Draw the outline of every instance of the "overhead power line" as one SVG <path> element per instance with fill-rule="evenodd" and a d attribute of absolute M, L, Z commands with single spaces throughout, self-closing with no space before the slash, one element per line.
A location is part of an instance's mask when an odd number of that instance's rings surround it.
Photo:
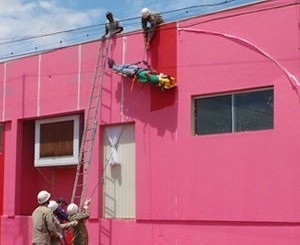
<path fill-rule="evenodd" d="M 104 29 L 104 23 L 70 29 L 45 34 L 26 37 L 10 40 L 0 41 L 1 50 L 6 50 L 7 54 L 0 54 L 0 61 L 12 59 L 20 57 L 48 51 L 95 40 L 99 39 Z M 222 10 L 225 6 L 238 7 L 230 5 L 237 0 L 225 0 L 217 3 L 196 5 L 160 12 L 166 22 L 169 22 L 190 17 Z M 127 32 L 139 29 L 141 25 L 140 22 L 140 16 L 136 16 L 123 19 L 120 20 L 125 28 Z M 263 1 L 255 1 L 258 2 L 265 2 Z M 14 51 L 7 51 L 12 50 Z"/>

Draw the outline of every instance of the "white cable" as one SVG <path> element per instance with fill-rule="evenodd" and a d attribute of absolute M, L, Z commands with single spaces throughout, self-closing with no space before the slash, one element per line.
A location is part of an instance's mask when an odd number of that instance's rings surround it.
<path fill-rule="evenodd" d="M 197 29 L 191 28 L 179 28 L 179 31 L 185 31 L 199 33 L 208 34 L 222 37 L 228 39 L 246 47 L 262 55 L 273 62 L 274 63 L 282 70 L 287 77 L 291 84 L 294 89 L 296 85 L 297 86 L 300 87 L 300 83 L 296 76 L 289 72 L 287 68 L 284 66 L 277 60 L 262 49 L 257 46 L 253 44 L 249 41 L 240 37 L 234 36 L 229 34 L 216 32 L 208 30 Z"/>

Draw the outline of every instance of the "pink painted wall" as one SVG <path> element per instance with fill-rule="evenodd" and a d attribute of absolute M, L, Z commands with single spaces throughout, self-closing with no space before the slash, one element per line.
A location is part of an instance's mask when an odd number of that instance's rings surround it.
<path fill-rule="evenodd" d="M 300 115 L 298 90 L 294 90 L 282 67 L 300 79 L 299 60 L 299 5 L 291 1 L 276 0 L 161 26 L 152 51 L 149 55 L 149 62 L 159 70 L 166 71 L 177 77 L 178 89 L 163 92 L 153 87 L 136 83 L 131 92 L 131 82 L 126 80 L 122 88 L 120 77 L 109 70 L 105 73 L 104 87 L 107 92 L 102 95 L 102 112 L 100 118 L 100 125 L 122 122 L 121 109 L 127 121 L 135 121 L 136 150 L 136 220 L 101 220 L 101 202 L 94 201 L 91 206 L 92 218 L 88 223 L 90 239 L 104 245 L 133 244 L 180 244 L 185 245 L 214 244 L 258 244 L 293 245 L 299 243 L 300 200 L 299 127 Z M 98 44 L 97 41 L 6 63 L 0 65 L 0 108 L 5 111 L 1 121 L 7 121 L 5 140 L 4 199 L 1 221 L 1 244 L 31 244 L 30 212 L 36 206 L 35 195 L 42 188 L 46 188 L 56 197 L 62 195 L 69 198 L 75 169 L 70 167 L 65 169 L 43 168 L 43 173 L 49 178 L 55 174 L 55 181 L 49 184 L 32 165 L 33 153 L 28 151 L 33 143 L 33 120 L 40 117 L 83 112 L 87 106 Z M 269 130 L 217 135 L 192 136 L 191 110 L 192 97 L 215 93 L 224 93 L 261 87 L 274 85 L 274 130 Z M 110 55 L 118 63 L 133 63 L 144 59 L 142 36 L 140 32 L 118 37 L 110 48 Z M 95 151 L 89 182 L 96 183 L 99 179 L 101 152 Z M 227 34 L 250 42 L 276 60 L 281 67 L 243 43 L 234 41 L 220 34 Z M 96 142 L 100 142 L 101 132 L 96 136 Z M 92 191 L 94 184 L 89 184 L 88 192 Z M 97 194 L 93 200 L 100 200 Z"/>
<path fill-rule="evenodd" d="M 180 37 L 178 41 L 187 48 L 178 50 L 179 71 L 178 78 L 185 84 L 180 89 L 179 102 L 181 115 L 178 119 L 178 136 L 187 147 L 180 151 L 183 146 L 178 144 L 180 153 L 181 163 L 177 165 L 177 171 L 172 172 L 174 180 L 182 180 L 182 176 L 188 178 L 177 182 L 176 191 L 182 201 L 178 201 L 177 214 L 180 219 L 187 220 L 221 220 L 298 222 L 300 215 L 299 204 L 300 198 L 296 185 L 299 178 L 299 161 L 298 138 L 300 131 L 297 122 L 299 118 L 299 96 L 291 87 L 286 75 L 274 63 L 243 44 L 234 42 L 228 39 L 213 35 L 180 31 Z M 275 104 L 274 109 L 274 130 L 194 137 L 190 135 L 190 124 L 186 123 L 186 119 L 190 117 L 190 97 L 194 95 L 203 95 L 218 92 L 219 93 L 266 86 L 274 85 Z M 299 78 L 299 36 L 297 11 L 299 6 L 271 9 L 261 12 L 252 13 L 263 6 L 258 4 L 257 7 L 246 9 L 249 14 L 241 14 L 245 10 L 229 12 L 227 17 L 218 19 L 219 15 L 214 15 L 201 19 L 188 21 L 181 23 L 179 28 L 189 27 L 228 34 L 250 41 L 273 57 Z M 273 7 L 286 1 L 275 1 L 267 6 Z M 196 183 L 194 188 L 190 188 L 192 183 Z"/>
<path fill-rule="evenodd" d="M 0 142 L 1 146 L 0 151 L 0 177 L 1 175 L 0 182 L 0 193 L 4 193 L 3 192 L 4 185 L 3 187 L 4 179 L 4 169 L 5 147 L 4 142 L 5 144 L 5 124 L 2 124 L 2 132 L 0 134 Z M 3 212 L 3 195 L 1 195 L 0 198 L 0 213 L 2 216 Z"/>

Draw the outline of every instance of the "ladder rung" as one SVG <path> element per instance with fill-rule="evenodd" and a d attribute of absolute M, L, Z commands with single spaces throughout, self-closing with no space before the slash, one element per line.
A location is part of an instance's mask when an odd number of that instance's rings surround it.
<path fill-rule="evenodd" d="M 81 187 L 84 187 L 86 185 L 80 184 L 77 183 L 77 188 Z M 82 188 L 80 188 L 80 189 L 81 189 Z"/>
<path fill-rule="evenodd" d="M 95 64 L 93 81 L 89 104 L 88 104 L 86 121 L 85 122 L 85 127 L 83 133 L 79 157 L 80 160 L 77 167 L 75 182 L 73 188 L 72 198 L 71 199 L 73 203 L 75 199 L 79 200 L 79 204 L 82 205 L 82 201 L 85 193 L 86 181 L 88 174 L 88 170 L 92 154 L 93 145 L 95 137 L 95 133 L 97 129 L 97 118 L 98 113 L 99 105 L 105 107 L 104 105 L 100 104 L 101 98 L 102 93 L 110 90 L 103 88 L 103 81 L 104 77 L 107 58 L 108 53 L 110 44 L 110 39 L 108 39 L 104 42 L 101 41 L 98 50 L 97 59 Z"/>
<path fill-rule="evenodd" d="M 81 198 L 81 196 L 76 196 L 73 198 L 77 199 Z"/>

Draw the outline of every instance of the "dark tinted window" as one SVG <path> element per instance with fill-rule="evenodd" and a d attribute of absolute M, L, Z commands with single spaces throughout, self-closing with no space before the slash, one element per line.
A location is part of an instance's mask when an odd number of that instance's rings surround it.
<path fill-rule="evenodd" d="M 196 98 L 194 101 L 194 110 L 195 126 L 194 131 L 196 135 L 215 134 L 233 132 L 250 131 L 257 130 L 272 129 L 274 126 L 273 120 L 274 116 L 273 103 L 273 88 L 268 89 L 253 91 L 249 91 L 241 93 L 231 94 L 219 96 L 215 96 L 200 98 Z"/>

